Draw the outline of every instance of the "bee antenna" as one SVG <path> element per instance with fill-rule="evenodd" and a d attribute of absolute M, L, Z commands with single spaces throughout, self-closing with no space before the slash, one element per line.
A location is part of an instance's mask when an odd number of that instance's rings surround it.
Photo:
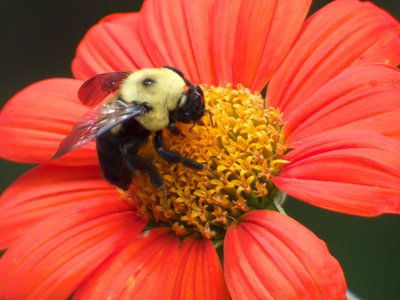
<path fill-rule="evenodd" d="M 211 126 L 214 127 L 214 123 L 212 118 L 213 116 L 213 114 L 210 109 L 207 109 L 206 112 L 208 113 L 210 120 Z"/>

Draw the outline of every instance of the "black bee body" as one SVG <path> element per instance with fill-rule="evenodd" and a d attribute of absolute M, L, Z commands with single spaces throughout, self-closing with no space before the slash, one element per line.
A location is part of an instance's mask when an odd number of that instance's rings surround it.
<path fill-rule="evenodd" d="M 146 172 L 155 188 L 163 187 L 164 183 L 160 174 L 151 160 L 138 155 L 139 149 L 154 131 L 154 148 L 161 158 L 170 163 L 181 163 L 190 168 L 197 170 L 207 170 L 216 175 L 216 173 L 204 165 L 185 157 L 178 153 L 166 150 L 164 146 L 163 135 L 163 129 L 168 128 L 173 135 L 183 135 L 176 126 L 176 122 L 197 124 L 205 113 L 204 95 L 200 86 L 190 83 L 179 70 L 169 67 L 164 67 L 156 69 L 144 69 L 134 72 L 119 72 L 100 74 L 89 79 L 82 85 L 78 93 L 79 99 L 86 105 L 91 106 L 101 104 L 91 110 L 75 125 L 70 133 L 61 143 L 53 159 L 57 158 L 95 139 L 99 163 L 104 176 L 107 181 L 123 190 L 127 190 L 136 171 Z M 113 98 L 102 104 L 101 103 L 107 95 L 116 92 Z"/>
<path fill-rule="evenodd" d="M 133 176 L 133 169 L 137 169 L 140 171 L 146 171 L 137 164 L 134 168 L 130 158 L 138 151 L 140 146 L 146 141 L 151 133 L 150 131 L 145 129 L 141 124 L 134 119 L 132 119 L 124 123 L 117 132 L 108 131 L 97 137 L 96 144 L 98 159 L 103 175 L 108 182 L 124 190 L 128 189 Z"/>

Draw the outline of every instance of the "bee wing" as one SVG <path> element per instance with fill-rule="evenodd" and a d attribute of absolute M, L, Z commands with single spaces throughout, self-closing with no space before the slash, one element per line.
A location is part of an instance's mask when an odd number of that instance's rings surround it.
<path fill-rule="evenodd" d="M 103 100 L 111 93 L 117 90 L 121 84 L 124 79 L 131 73 L 129 72 L 113 72 L 109 73 L 100 74 L 96 75 L 84 82 L 78 91 L 78 96 L 81 102 L 87 106 L 91 106 L 95 105 L 99 103 Z"/>
<path fill-rule="evenodd" d="M 94 108 L 84 115 L 81 120 L 77 122 L 70 133 L 62 141 L 52 159 L 55 159 L 62 156 L 71 151 L 86 144 L 91 140 L 96 138 L 106 131 L 123 122 L 134 117 L 149 111 L 149 107 L 148 104 L 128 104 L 121 100 L 116 100 Z"/>

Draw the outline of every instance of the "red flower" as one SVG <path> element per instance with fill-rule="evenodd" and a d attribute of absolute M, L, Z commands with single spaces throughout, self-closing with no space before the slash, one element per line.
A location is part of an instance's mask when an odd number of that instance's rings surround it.
<path fill-rule="evenodd" d="M 74 298 L 134 298 L 252 299 L 258 297 L 264 299 L 341 299 L 345 297 L 346 284 L 340 266 L 316 236 L 291 218 L 268 209 L 260 202 L 251 203 L 251 196 L 265 201 L 276 188 L 306 202 L 335 211 L 366 216 L 400 212 L 400 72 L 394 67 L 400 63 L 400 24 L 374 5 L 353 0 L 336 0 L 304 22 L 311 0 L 299 0 L 294 4 L 284 0 L 247 2 L 238 0 L 165 1 L 147 0 L 139 13 L 118 14 L 107 17 L 89 31 L 79 46 L 73 65 L 74 79 L 49 79 L 30 86 L 13 97 L 2 111 L 0 119 L 0 156 L 10 160 L 43 164 L 20 178 L 3 193 L 0 205 L 0 248 L 9 248 L 0 261 L 0 299 L 65 298 L 74 293 Z M 233 210 L 243 209 L 244 213 L 227 227 L 224 239 L 199 238 L 189 234 L 182 240 L 167 226 L 150 229 L 139 215 L 144 213 L 140 207 L 123 198 L 116 188 L 105 182 L 98 167 L 94 143 L 90 143 L 55 161 L 49 161 L 61 141 L 70 131 L 74 123 L 88 110 L 77 100 L 77 91 L 83 81 L 98 73 L 171 65 L 181 70 L 193 82 L 222 87 L 240 84 L 258 92 L 268 83 L 266 104 L 282 111 L 284 124 L 282 134 L 267 136 L 240 123 L 235 130 L 255 135 L 248 141 L 238 134 L 233 151 L 251 146 L 260 147 L 275 146 L 273 159 L 251 166 L 264 174 L 263 182 L 255 180 L 241 164 L 237 174 L 239 185 L 225 186 L 215 183 L 216 189 L 232 188 L 245 197 L 236 199 Z M 259 98 L 244 90 L 233 91 L 227 87 L 228 101 L 236 101 L 235 95 L 248 95 L 254 101 Z M 218 88 L 210 88 L 208 98 L 218 102 Z M 231 158 L 231 147 L 221 134 L 221 142 Z M 217 253 L 218 242 L 223 242 L 223 253 Z M 277 117 L 279 126 L 279 114 L 272 110 L 271 117 Z M 241 161 L 246 165 L 247 159 L 233 159 L 233 163 Z M 222 158 L 219 171 L 225 176 Z M 132 198 L 142 190 L 132 189 Z M 224 125 L 219 116 L 214 114 L 216 121 Z M 223 256 L 224 270 L 217 255 Z"/>

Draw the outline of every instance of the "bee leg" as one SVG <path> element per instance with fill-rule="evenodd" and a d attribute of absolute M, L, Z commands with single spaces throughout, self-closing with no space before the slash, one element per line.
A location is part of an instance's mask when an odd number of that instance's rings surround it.
<path fill-rule="evenodd" d="M 204 170 L 206 170 L 213 174 L 214 176 L 218 178 L 219 176 L 215 171 L 200 163 L 194 160 L 187 158 L 179 153 L 170 151 L 165 149 L 163 138 L 162 131 L 157 131 L 154 138 L 154 145 L 155 149 L 160 156 L 165 160 L 170 163 L 181 163 L 186 166 L 197 171 Z"/>
<path fill-rule="evenodd" d="M 163 180 L 160 174 L 157 169 L 154 165 L 150 160 L 140 156 L 136 154 L 138 149 L 143 142 L 148 138 L 149 132 L 140 136 L 136 136 L 131 142 L 125 143 L 122 147 L 122 151 L 124 159 L 125 165 L 133 172 L 137 170 L 138 171 L 144 172 L 148 174 L 151 182 L 154 187 L 158 189 L 161 188 L 163 189 L 164 200 L 166 198 L 166 194 Z"/>
<path fill-rule="evenodd" d="M 174 135 L 181 135 L 182 137 L 186 137 L 185 136 L 179 129 L 176 125 L 177 124 L 173 121 L 170 121 L 168 125 L 168 128 L 170 132 Z"/>
<path fill-rule="evenodd" d="M 165 189 L 165 185 L 161 175 L 157 169 L 151 161 L 147 159 L 137 155 L 127 155 L 126 159 L 126 163 L 129 168 L 133 171 L 137 170 L 142 172 L 146 172 L 149 176 L 151 182 L 153 186 L 157 189 L 161 189 L 163 196 L 163 205 L 166 206 L 167 204 L 167 194 Z"/>
<path fill-rule="evenodd" d="M 151 161 L 135 154 L 131 155 L 126 155 L 126 162 L 128 167 L 132 170 L 137 170 L 143 172 L 148 173 L 149 176 L 152 183 L 155 188 L 160 188 L 164 186 L 164 183 L 162 178 L 160 174 L 154 165 Z"/>

